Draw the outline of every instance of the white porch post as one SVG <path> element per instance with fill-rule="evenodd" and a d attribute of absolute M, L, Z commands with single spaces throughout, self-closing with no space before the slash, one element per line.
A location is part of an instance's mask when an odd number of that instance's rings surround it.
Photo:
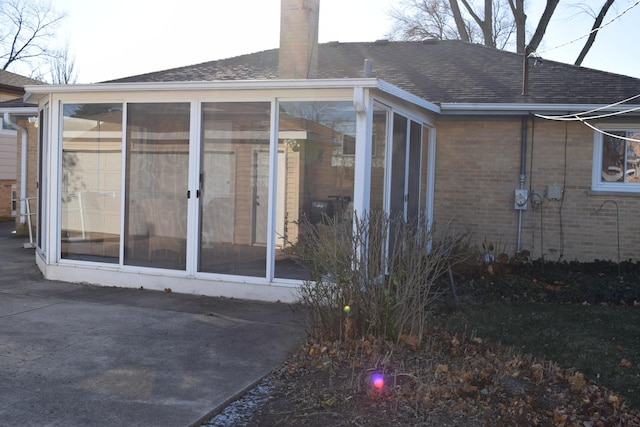
<path fill-rule="evenodd" d="M 371 159 L 372 149 L 371 145 L 372 125 L 372 100 L 369 95 L 369 91 L 361 87 L 354 87 L 354 106 L 356 113 L 356 144 L 355 151 L 353 208 L 357 218 L 362 218 L 365 213 L 369 209 L 370 193 Z"/>

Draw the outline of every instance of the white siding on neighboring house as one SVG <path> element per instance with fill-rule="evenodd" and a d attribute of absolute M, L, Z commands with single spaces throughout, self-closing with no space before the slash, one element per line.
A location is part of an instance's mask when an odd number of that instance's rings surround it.
<path fill-rule="evenodd" d="M 6 130 L 0 128 L 0 180 L 15 180 L 17 172 L 17 132 L 14 130 Z"/>

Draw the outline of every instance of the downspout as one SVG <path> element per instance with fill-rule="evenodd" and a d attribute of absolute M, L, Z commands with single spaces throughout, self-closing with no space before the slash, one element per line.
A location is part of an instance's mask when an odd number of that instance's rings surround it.
<path fill-rule="evenodd" d="M 26 128 L 20 126 L 16 123 L 12 121 L 8 112 L 4 112 L 4 122 L 10 125 L 12 128 L 21 133 L 21 154 L 20 193 L 20 220 L 21 224 L 25 224 L 26 220 L 26 209 L 27 187 L 27 158 L 28 136 Z"/>
<path fill-rule="evenodd" d="M 521 125 L 521 144 L 520 167 L 520 189 L 523 190 L 525 189 L 526 174 L 526 150 L 527 128 L 527 124 L 528 120 L 526 116 L 523 115 Z M 519 209 L 518 212 L 517 248 L 517 253 L 520 253 L 522 250 L 522 242 L 521 244 L 522 235 L 523 210 Z"/>

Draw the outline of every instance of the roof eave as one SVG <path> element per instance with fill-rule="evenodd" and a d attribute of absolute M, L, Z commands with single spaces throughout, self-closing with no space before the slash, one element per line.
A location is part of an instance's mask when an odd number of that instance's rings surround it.
<path fill-rule="evenodd" d="M 38 108 L 36 104 L 35 106 L 31 107 L 10 107 L 4 108 L 0 107 L 0 114 L 8 113 L 12 115 L 25 116 L 38 115 Z"/>
<path fill-rule="evenodd" d="M 387 94 L 391 95 L 418 106 L 438 114 L 442 113 L 441 107 L 422 98 L 383 80 L 379 80 L 378 89 Z"/>
<path fill-rule="evenodd" d="M 155 91 L 218 90 L 252 90 L 275 89 L 332 89 L 357 87 L 369 87 L 374 88 L 378 86 L 378 80 L 373 78 L 357 79 L 281 79 L 259 80 L 227 80 L 205 81 L 167 82 L 106 83 L 59 85 L 30 85 L 25 87 L 26 93 L 25 100 L 37 100 L 44 96 L 54 93 L 112 92 L 119 91 L 131 92 L 136 91 L 146 92 Z"/>
<path fill-rule="evenodd" d="M 443 115 L 514 115 L 537 114 L 556 114 L 560 113 L 564 114 L 579 113 L 594 110 L 611 112 L 618 111 L 627 111 L 640 108 L 638 105 L 624 104 L 617 105 L 605 104 L 558 104 L 536 103 L 442 103 L 440 107 Z"/>
<path fill-rule="evenodd" d="M 60 85 L 30 85 L 25 87 L 26 91 L 25 101 L 37 102 L 43 97 L 53 93 L 62 94 L 73 93 L 138 91 L 147 92 L 154 91 L 223 90 L 308 89 L 346 89 L 356 87 L 375 89 L 433 112 L 440 113 L 440 107 L 392 84 L 377 78 L 343 78 L 341 79 L 283 79 L 261 80 L 229 80 L 189 82 L 149 82 L 127 83 L 107 83 Z"/>

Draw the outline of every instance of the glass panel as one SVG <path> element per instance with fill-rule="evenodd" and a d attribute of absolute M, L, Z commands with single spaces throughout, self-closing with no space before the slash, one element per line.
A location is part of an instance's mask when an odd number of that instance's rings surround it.
<path fill-rule="evenodd" d="M 419 216 L 420 190 L 420 173 L 421 159 L 422 127 L 418 122 L 411 121 L 410 126 L 409 149 L 407 183 L 407 221 L 417 221 Z"/>
<path fill-rule="evenodd" d="M 430 129 L 425 126 L 422 130 L 422 137 L 421 170 L 421 184 L 420 199 L 421 197 L 420 206 L 420 214 L 425 215 L 427 211 L 428 196 L 428 164 L 429 142 L 429 137 Z"/>
<path fill-rule="evenodd" d="M 190 103 L 135 103 L 127 105 L 127 154 L 125 224 L 125 264 L 170 269 L 186 269 L 187 198 L 190 120 Z"/>
<path fill-rule="evenodd" d="M 640 182 L 640 140 L 640 132 L 627 132 L 627 138 L 635 140 L 633 141 L 627 141 L 626 160 L 626 171 L 625 178 L 627 182 Z"/>
<path fill-rule="evenodd" d="M 407 128 L 408 119 L 400 115 L 396 114 L 394 116 L 393 129 L 391 177 L 390 196 L 390 215 L 392 218 L 398 216 L 404 219 L 405 205 L 405 183 L 406 171 L 405 166 L 406 162 Z"/>
<path fill-rule="evenodd" d="M 37 179 L 37 188 L 36 192 L 37 196 L 37 216 L 36 243 L 38 248 L 45 254 L 45 249 L 43 243 L 43 237 L 46 231 L 43 212 L 44 208 L 43 197 L 43 189 L 45 186 L 43 169 L 44 169 L 43 159 L 45 158 L 44 148 L 48 145 L 45 140 L 47 133 L 43 131 L 48 127 L 47 114 L 49 110 L 47 104 L 44 109 L 39 112 L 38 145 L 38 156 Z M 26 183 L 21 183 L 21 185 L 26 185 Z"/>
<path fill-rule="evenodd" d="M 270 102 L 255 103 L 204 103 L 202 107 L 202 134 L 200 218 L 201 222 L 199 271 L 261 277 L 266 277 L 266 248 L 268 216 L 270 121 Z"/>
<path fill-rule="evenodd" d="M 308 218 L 313 225 L 323 224 L 329 216 L 340 222 L 351 218 L 354 180 L 354 149 L 356 122 L 356 116 L 352 102 L 310 101 L 308 102 L 280 102 L 278 161 L 277 208 L 275 231 L 276 259 L 275 276 L 279 278 L 309 279 L 308 273 L 285 256 L 287 251 L 295 251 L 295 246 L 299 244 L 299 220 L 303 217 Z"/>
<path fill-rule="evenodd" d="M 122 133 L 122 104 L 65 104 L 63 108 L 62 155 L 61 224 L 61 258 L 87 260 L 116 263 L 119 259 L 121 179 Z"/>
<path fill-rule="evenodd" d="M 625 153 L 625 140 L 604 134 L 603 136 L 602 159 L 602 181 L 607 182 L 623 182 L 623 173 Z M 608 131 L 609 134 L 621 136 L 625 136 L 625 132 L 615 131 Z"/>
<path fill-rule="evenodd" d="M 370 210 L 384 210 L 384 190 L 386 147 L 387 123 L 388 112 L 384 109 L 374 106 L 373 119 L 372 142 L 371 177 L 370 198 Z"/>

